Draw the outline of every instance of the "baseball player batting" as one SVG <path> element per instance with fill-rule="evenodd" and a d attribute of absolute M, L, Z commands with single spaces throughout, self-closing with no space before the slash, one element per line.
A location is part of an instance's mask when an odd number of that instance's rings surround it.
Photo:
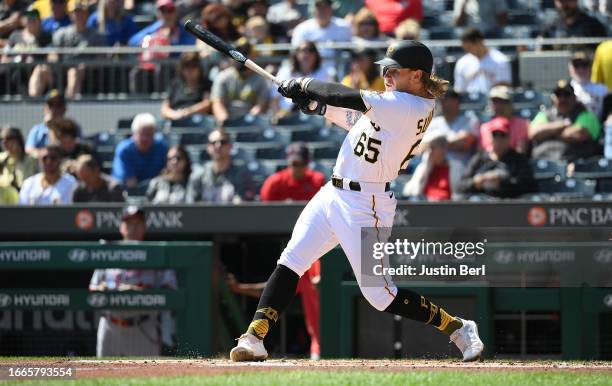
<path fill-rule="evenodd" d="M 453 316 L 421 295 L 406 289 L 399 289 L 388 277 L 379 276 L 379 286 L 362 286 L 361 271 L 361 227 L 392 227 L 396 205 L 396 200 L 389 184 L 407 164 L 420 142 L 434 114 L 435 98 L 444 95 L 449 83 L 432 75 L 433 57 L 427 46 L 415 41 L 401 41 L 390 46 L 384 58 L 376 63 L 381 65 L 385 88 L 384 92 L 355 90 L 336 83 L 324 82 L 308 78 L 289 79 L 281 83 L 278 90 L 284 96 L 290 98 L 304 113 L 322 115 L 348 131 L 339 153 L 332 178 L 309 202 L 299 217 L 291 237 L 266 285 L 252 321 L 229 355 L 232 361 L 250 361 L 265 360 L 268 355 L 262 342 L 294 295 L 299 279 L 315 261 L 339 244 L 346 254 L 365 298 L 376 309 L 429 324 L 448 335 L 462 352 L 464 361 L 472 361 L 480 358 L 484 346 L 478 335 L 476 322 Z"/>

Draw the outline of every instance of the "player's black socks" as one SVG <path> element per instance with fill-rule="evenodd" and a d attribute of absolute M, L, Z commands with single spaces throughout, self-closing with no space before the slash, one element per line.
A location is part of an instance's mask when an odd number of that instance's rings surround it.
<path fill-rule="evenodd" d="M 258 304 L 257 310 L 248 328 L 247 333 L 251 333 L 261 339 L 264 339 L 272 324 L 277 322 L 279 313 L 285 310 L 294 296 L 296 292 L 299 277 L 295 272 L 283 265 L 279 264 L 274 271 L 268 280 Z"/>
<path fill-rule="evenodd" d="M 449 335 L 463 325 L 459 319 L 448 314 L 445 310 L 431 302 L 423 296 L 413 291 L 404 289 L 398 289 L 397 295 L 391 304 L 384 311 L 432 325 L 441 331 Z"/>

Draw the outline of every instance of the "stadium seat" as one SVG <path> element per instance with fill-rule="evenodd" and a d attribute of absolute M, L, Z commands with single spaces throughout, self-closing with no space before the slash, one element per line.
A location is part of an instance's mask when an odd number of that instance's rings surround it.
<path fill-rule="evenodd" d="M 517 109 L 514 110 L 514 114 L 519 116 L 530 121 L 537 115 L 540 110 L 538 109 L 540 108 L 522 108 L 517 110 Z"/>
<path fill-rule="evenodd" d="M 113 148 L 116 144 L 116 139 L 113 133 L 104 132 L 100 132 L 95 134 L 84 137 L 84 141 L 91 143 L 96 149 L 108 147 Z"/>
<path fill-rule="evenodd" d="M 561 178 L 565 177 L 567 164 L 561 161 L 557 162 L 543 159 L 530 159 L 530 164 L 532 168 L 534 177 L 537 180 L 553 179 L 558 177 Z"/>
<path fill-rule="evenodd" d="M 529 107 L 538 107 L 543 101 L 542 94 L 536 90 L 530 89 L 517 89 L 513 94 L 512 101 L 515 106 L 525 104 Z"/>
<path fill-rule="evenodd" d="M 319 160 L 311 162 L 310 167 L 313 170 L 318 171 L 324 174 L 327 180 L 328 179 L 330 178 L 333 172 L 333 169 L 335 165 L 335 160 Z"/>
<path fill-rule="evenodd" d="M 249 162 L 255 159 L 255 148 L 249 147 L 244 147 L 239 144 L 233 144 L 231 151 L 231 156 L 233 160 L 238 160 L 246 162 Z"/>
<path fill-rule="evenodd" d="M 285 148 L 287 147 L 283 144 L 276 144 L 272 145 L 269 145 L 256 148 L 255 153 L 257 159 L 264 160 L 281 160 L 286 158 L 286 153 Z"/>
<path fill-rule="evenodd" d="M 335 145 L 324 145 L 320 146 L 314 146 L 310 149 L 315 160 L 325 159 L 329 159 L 334 160 L 338 157 L 339 147 Z"/>
<path fill-rule="evenodd" d="M 175 132 L 170 132 L 168 135 L 168 143 L 172 145 L 179 144 L 184 146 L 189 145 L 205 145 L 208 140 L 209 131 L 204 131 L 200 129 L 194 129 L 192 130 L 183 130 Z"/>
<path fill-rule="evenodd" d="M 564 197 L 583 198 L 591 197 L 595 194 L 596 182 L 592 180 L 587 180 L 572 178 L 563 179 L 559 178 L 554 178 L 556 179 L 537 180 L 538 190 L 542 193 L 546 193 L 551 194 L 553 199 L 556 196 Z"/>
<path fill-rule="evenodd" d="M 601 179 L 597 180 L 597 189 L 596 189 L 598 193 L 608 193 L 612 194 L 612 179 Z"/>
<path fill-rule="evenodd" d="M 96 152 L 98 156 L 98 159 L 101 165 L 101 170 L 106 173 L 110 173 L 114 156 L 114 148 L 101 147 L 96 149 Z"/>
<path fill-rule="evenodd" d="M 261 128 L 265 127 L 262 117 L 258 117 L 247 114 L 243 116 L 235 118 L 231 118 L 223 122 L 223 126 L 225 130 L 232 131 L 247 130 L 253 128 Z"/>
<path fill-rule="evenodd" d="M 458 36 L 456 36 L 455 28 L 451 26 L 435 26 L 437 27 L 432 27 L 428 29 L 429 35 L 429 40 L 449 40 L 454 39 Z"/>
<path fill-rule="evenodd" d="M 119 129 L 131 129 L 131 124 L 133 120 L 134 117 L 123 117 L 118 120 L 117 127 Z"/>
<path fill-rule="evenodd" d="M 508 13 L 508 25 L 538 25 L 538 19 L 536 13 L 532 11 L 528 10 L 513 10 Z"/>
<path fill-rule="evenodd" d="M 603 178 L 612 178 L 612 162 L 604 157 L 600 158 L 581 159 L 574 162 L 574 169 L 573 176 L 577 178 L 602 179 Z"/>
<path fill-rule="evenodd" d="M 282 138 L 281 134 L 277 131 L 271 128 L 269 128 L 262 130 L 252 130 L 240 131 L 234 132 L 234 142 L 272 142 L 285 141 L 289 138 Z"/>
<path fill-rule="evenodd" d="M 213 117 L 209 115 L 197 114 L 188 117 L 180 120 L 170 121 L 170 126 L 173 130 L 177 128 L 198 128 L 206 130 L 210 130 L 216 126 L 216 122 L 215 122 Z"/>

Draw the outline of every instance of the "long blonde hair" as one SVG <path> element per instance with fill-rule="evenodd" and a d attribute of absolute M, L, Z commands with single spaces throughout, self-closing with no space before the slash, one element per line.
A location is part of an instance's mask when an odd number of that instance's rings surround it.
<path fill-rule="evenodd" d="M 450 82 L 447 80 L 438 77 L 435 73 L 431 73 L 423 72 L 423 76 L 421 77 L 421 81 L 427 93 L 436 98 L 443 96 L 447 91 L 449 87 Z"/>

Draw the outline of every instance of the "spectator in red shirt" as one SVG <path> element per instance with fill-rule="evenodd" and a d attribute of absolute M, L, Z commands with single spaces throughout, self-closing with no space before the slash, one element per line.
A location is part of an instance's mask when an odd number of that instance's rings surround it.
<path fill-rule="evenodd" d="M 310 160 L 308 148 L 303 143 L 293 143 L 287 147 L 287 157 L 288 167 L 268 177 L 265 181 L 261 189 L 260 196 L 262 201 L 277 201 L 290 200 L 301 201 L 310 200 L 325 183 L 325 178 L 323 174 L 308 168 L 308 164 Z"/>
<path fill-rule="evenodd" d="M 287 146 L 287 157 L 288 167 L 268 177 L 262 186 L 260 196 L 262 201 L 302 200 L 310 200 L 326 182 L 323 174 L 309 169 L 308 165 L 310 158 L 308 148 L 302 143 L 294 143 Z M 299 280 L 296 293 L 301 295 L 307 331 L 311 338 L 311 359 L 320 359 L 319 331 L 319 317 L 320 313 L 319 294 L 315 285 L 320 281 L 320 266 L 317 260 Z"/>
<path fill-rule="evenodd" d="M 488 152 L 492 151 L 493 143 L 492 133 L 495 127 L 508 125 L 510 132 L 510 142 L 511 148 L 520 153 L 527 154 L 529 142 L 528 133 L 529 121 L 523 118 L 513 115 L 512 94 L 512 89 L 504 85 L 499 85 L 492 88 L 489 94 L 490 102 L 494 117 L 491 121 L 482 124 L 480 130 L 480 144 L 481 148 Z"/>
<path fill-rule="evenodd" d="M 409 182 L 405 186 L 403 190 L 403 195 L 413 197 L 424 198 L 430 201 L 450 200 L 454 198 L 455 192 L 463 173 L 464 165 L 459 161 L 448 157 L 448 137 L 453 134 L 451 131 L 440 129 L 432 132 L 427 132 L 422 141 L 421 145 L 424 149 L 422 159 Z"/>
<path fill-rule="evenodd" d="M 396 27 L 404 20 L 408 18 L 412 18 L 417 20 L 420 22 L 423 18 L 423 9 L 421 0 L 366 0 L 365 3 L 368 8 L 376 15 L 381 32 L 389 35 L 393 34 Z"/>

